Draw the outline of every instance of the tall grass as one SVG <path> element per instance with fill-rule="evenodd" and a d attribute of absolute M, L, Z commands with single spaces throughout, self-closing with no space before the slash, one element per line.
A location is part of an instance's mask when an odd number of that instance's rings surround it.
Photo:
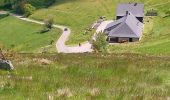
<path fill-rule="evenodd" d="M 0 78 L 1 84 L 5 85 L 0 87 L 0 98 L 9 99 L 45 99 L 51 98 L 60 99 L 97 99 L 136 99 L 152 99 L 156 100 L 161 99 L 163 100 L 168 98 L 170 95 L 170 82 L 168 77 L 170 69 L 169 57 L 156 57 L 144 56 L 132 54 L 71 54 L 67 55 L 63 54 L 47 54 L 43 55 L 39 54 L 33 55 L 16 55 L 17 59 L 13 58 L 13 63 L 17 70 L 10 72 L 0 70 Z M 45 58 L 53 62 L 49 65 L 44 65 L 34 59 L 40 59 Z"/>

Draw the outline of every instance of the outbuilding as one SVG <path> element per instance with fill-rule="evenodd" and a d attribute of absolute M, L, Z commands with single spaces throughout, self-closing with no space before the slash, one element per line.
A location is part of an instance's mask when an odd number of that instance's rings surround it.
<path fill-rule="evenodd" d="M 123 17 L 128 13 L 126 12 L 130 12 L 141 22 L 143 22 L 144 16 L 144 4 L 142 3 L 120 3 L 122 4 L 118 4 L 118 5 L 116 13 L 116 18 L 117 20 Z"/>

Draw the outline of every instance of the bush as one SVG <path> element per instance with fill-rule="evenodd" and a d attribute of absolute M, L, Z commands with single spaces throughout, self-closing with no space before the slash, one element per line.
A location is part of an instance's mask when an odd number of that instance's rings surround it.
<path fill-rule="evenodd" d="M 53 25 L 54 21 L 53 18 L 49 18 L 45 20 L 44 21 L 46 29 L 47 28 L 51 29 Z"/>
<path fill-rule="evenodd" d="M 24 16 L 27 17 L 31 15 L 32 13 L 33 15 L 33 11 L 34 12 L 36 8 L 30 4 L 25 4 L 24 7 Z"/>
<path fill-rule="evenodd" d="M 93 49 L 98 52 L 105 52 L 106 50 L 106 46 L 107 48 L 108 42 L 106 41 L 106 37 L 104 33 L 98 33 L 96 37 L 96 41 L 95 39 L 92 44 L 93 45 Z"/>

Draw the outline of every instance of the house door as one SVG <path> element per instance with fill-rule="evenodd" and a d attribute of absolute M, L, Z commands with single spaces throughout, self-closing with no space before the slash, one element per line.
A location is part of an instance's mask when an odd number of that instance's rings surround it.
<path fill-rule="evenodd" d="M 133 42 L 133 39 L 131 38 L 129 38 L 129 42 Z"/>

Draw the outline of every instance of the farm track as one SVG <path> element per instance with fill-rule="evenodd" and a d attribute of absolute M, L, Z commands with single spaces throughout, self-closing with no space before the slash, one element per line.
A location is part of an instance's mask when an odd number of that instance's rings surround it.
<path fill-rule="evenodd" d="M 65 26 L 59 25 L 53 25 L 54 28 L 58 28 L 62 30 L 63 32 L 59 39 L 57 40 L 56 45 L 56 46 L 58 53 L 81 53 L 90 52 L 94 51 L 92 49 L 92 45 L 87 41 L 84 43 L 79 43 L 82 45 L 71 46 L 65 45 L 65 42 L 68 40 L 71 33 L 71 29 Z M 43 22 L 27 18 L 25 18 L 22 16 L 14 14 L 11 13 L 10 15 L 15 17 L 21 20 L 34 23 L 42 25 L 45 23 Z M 65 30 L 66 28 L 67 30 L 67 31 Z"/>

